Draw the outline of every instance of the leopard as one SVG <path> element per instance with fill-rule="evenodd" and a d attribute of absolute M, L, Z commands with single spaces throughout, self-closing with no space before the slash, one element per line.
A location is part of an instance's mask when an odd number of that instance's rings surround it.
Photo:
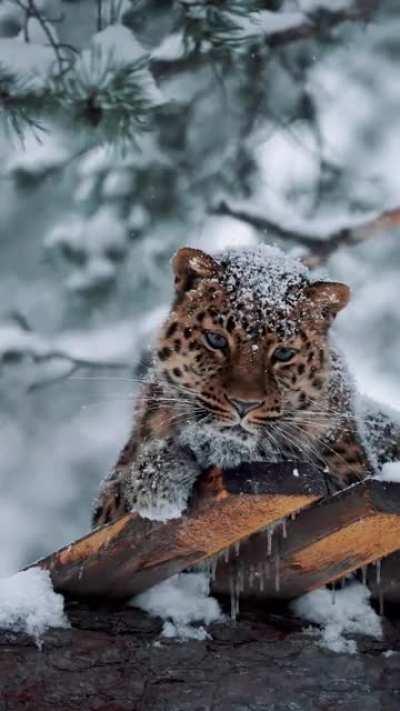
<path fill-rule="evenodd" d="M 376 404 L 359 397 L 344 357 L 337 345 L 331 328 L 337 316 L 350 301 L 350 288 L 345 284 L 316 277 L 302 261 L 274 246 L 260 244 L 255 247 L 232 249 L 213 255 L 191 247 L 182 247 L 172 259 L 175 293 L 169 313 L 157 336 L 152 353 L 152 365 L 136 399 L 133 427 L 114 467 L 102 484 L 95 503 L 92 521 L 94 527 L 111 523 L 129 511 L 136 511 L 149 519 L 164 520 L 179 516 L 188 507 L 196 480 L 208 467 L 235 468 L 246 462 L 311 461 L 324 471 L 329 492 L 333 493 L 376 473 L 385 462 L 400 459 L 400 421 L 387 415 Z"/>

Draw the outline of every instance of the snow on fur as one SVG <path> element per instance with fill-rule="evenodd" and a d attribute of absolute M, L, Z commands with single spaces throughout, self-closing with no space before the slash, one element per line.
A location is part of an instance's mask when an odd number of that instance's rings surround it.
<path fill-rule="evenodd" d="M 0 628 L 16 631 L 21 631 L 33 636 L 38 643 L 41 635 L 50 627 L 70 627 L 64 612 L 64 601 L 62 596 L 54 592 L 48 572 L 38 568 L 33 568 L 0 580 Z"/>
<path fill-rule="evenodd" d="M 162 636 L 170 638 L 175 637 L 182 640 L 189 639 L 203 640 L 210 637 L 203 624 L 198 627 L 198 623 L 209 624 L 221 619 L 221 612 L 217 601 L 209 595 L 209 580 L 207 574 L 200 573 L 184 573 L 176 575 L 145 592 L 138 595 L 132 599 L 131 604 L 144 610 L 153 616 L 158 616 L 164 620 Z"/>
<path fill-rule="evenodd" d="M 357 634 L 364 635 L 378 639 L 382 638 L 382 630 L 381 621 L 379 617 L 369 604 L 370 592 L 367 587 L 357 582 L 355 582 L 343 589 L 334 593 L 326 589 L 320 589 L 304 595 L 290 605 L 295 614 L 304 619 L 321 625 L 321 646 L 338 653 L 345 653 L 354 654 L 358 650 L 355 640 L 345 638 L 343 634 Z"/>
<path fill-rule="evenodd" d="M 193 422 L 183 426 L 179 434 L 179 444 L 183 447 L 189 447 L 194 454 L 199 465 L 204 469 L 214 465 L 224 468 L 236 467 L 245 462 L 267 461 L 272 462 L 279 461 L 280 453 L 269 439 L 252 436 L 246 433 L 242 436 L 238 433 L 228 430 L 221 430 L 216 426 Z"/>
<path fill-rule="evenodd" d="M 219 278 L 227 293 L 231 296 L 232 304 L 240 316 L 247 317 L 252 331 L 257 331 L 266 324 L 273 326 L 284 321 L 285 330 L 290 330 L 289 315 L 293 307 L 305 297 L 301 288 L 310 282 L 309 271 L 300 261 L 293 258 L 275 246 L 260 245 L 254 248 L 247 248 L 235 250 L 229 250 L 216 257 L 222 268 Z"/>

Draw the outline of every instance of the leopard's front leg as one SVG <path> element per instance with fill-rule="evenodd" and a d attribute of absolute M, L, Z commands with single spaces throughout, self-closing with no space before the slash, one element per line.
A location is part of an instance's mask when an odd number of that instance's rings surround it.
<path fill-rule="evenodd" d="M 167 439 L 154 439 L 144 443 L 139 446 L 131 463 L 116 468 L 111 476 L 104 483 L 96 503 L 93 524 L 97 526 L 114 520 L 128 511 L 137 511 L 143 516 L 156 520 L 163 520 L 180 516 L 186 507 L 195 481 L 201 471 L 189 449 L 178 446 L 171 437 Z"/>

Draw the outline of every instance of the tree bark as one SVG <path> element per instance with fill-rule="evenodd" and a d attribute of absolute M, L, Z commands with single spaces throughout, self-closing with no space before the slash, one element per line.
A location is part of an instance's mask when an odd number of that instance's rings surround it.
<path fill-rule="evenodd" d="M 160 622 L 133 608 L 89 608 L 83 603 L 70 605 L 67 611 L 72 624 L 72 630 L 53 630 L 44 636 L 41 650 L 26 636 L 0 632 L 0 711 L 173 711 L 328 711 L 365 709 L 369 711 L 398 711 L 400 690 L 400 640 L 398 623 L 386 624 L 385 642 L 363 638 L 358 640 L 359 655 L 336 654 L 319 647 L 317 635 L 302 632 L 302 623 L 288 617 L 268 613 L 266 608 L 244 612 L 237 623 L 215 624 L 209 628 L 213 639 L 181 643 L 160 637 Z M 383 653 L 389 649 L 398 652 L 387 657 Z"/>

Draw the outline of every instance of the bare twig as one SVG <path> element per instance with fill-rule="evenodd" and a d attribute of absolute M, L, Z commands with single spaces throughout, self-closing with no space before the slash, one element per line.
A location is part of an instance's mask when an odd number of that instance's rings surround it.
<path fill-rule="evenodd" d="M 26 14 L 26 21 L 27 25 L 30 17 L 34 17 L 38 22 L 43 30 L 54 52 L 60 73 L 63 71 L 63 59 L 60 45 L 54 38 L 52 33 L 48 26 L 50 23 L 42 15 L 35 3 L 35 0 L 27 0 L 27 4 L 22 0 L 15 0 L 16 4 L 24 10 Z"/>
<path fill-rule="evenodd" d="M 224 200 L 210 212 L 213 214 L 230 216 L 249 224 L 259 231 L 265 233 L 272 233 L 282 239 L 291 241 L 306 248 L 310 251 L 310 256 L 303 260 L 309 267 L 316 267 L 324 263 L 341 247 L 353 246 L 376 233 L 392 227 L 400 227 L 400 208 L 396 208 L 386 211 L 352 227 L 345 227 L 324 236 L 313 236 L 296 230 L 283 227 L 274 221 L 255 213 L 233 208 Z"/>

